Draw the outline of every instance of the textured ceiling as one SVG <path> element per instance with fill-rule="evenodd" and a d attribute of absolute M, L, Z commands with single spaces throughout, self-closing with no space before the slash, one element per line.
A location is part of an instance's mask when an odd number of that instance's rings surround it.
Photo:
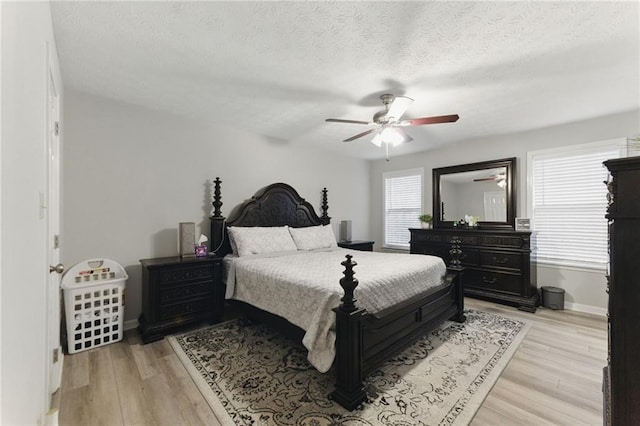
<path fill-rule="evenodd" d="M 394 155 L 424 150 L 466 139 L 543 127 L 640 108 L 640 11 L 638 2 L 170 2 L 54 2 L 51 8 L 65 87 L 206 120 L 213 124 L 245 130 L 284 143 L 328 149 L 341 154 L 363 158 L 382 158 L 385 152 L 369 143 L 370 136 L 348 144 L 340 141 L 368 128 L 363 126 L 323 122 L 328 117 L 368 121 L 382 107 L 378 95 L 388 92 L 415 98 L 404 118 L 459 113 L 459 122 L 407 128 L 414 141 L 394 149 Z"/>

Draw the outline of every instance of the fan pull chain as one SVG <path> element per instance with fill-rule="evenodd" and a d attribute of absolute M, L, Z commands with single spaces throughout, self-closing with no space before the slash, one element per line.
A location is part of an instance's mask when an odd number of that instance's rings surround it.
<path fill-rule="evenodd" d="M 389 143 L 385 142 L 384 141 L 385 146 L 386 160 L 386 161 L 390 161 L 389 156 Z"/>

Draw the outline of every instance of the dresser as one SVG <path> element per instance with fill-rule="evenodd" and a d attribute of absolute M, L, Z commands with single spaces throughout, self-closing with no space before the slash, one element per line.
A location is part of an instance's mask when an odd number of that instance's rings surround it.
<path fill-rule="evenodd" d="M 139 318 L 139 330 L 144 343 L 161 339 L 166 334 L 174 331 L 185 325 L 202 321 L 215 322 L 223 316 L 225 287 L 222 281 L 222 257 L 208 257 L 168 257 L 141 260 L 142 270 L 142 312 Z"/>
<path fill-rule="evenodd" d="M 611 175 L 608 185 L 609 193 L 609 204 L 606 216 L 609 222 L 609 251 L 610 261 L 608 271 L 608 362 L 605 368 L 603 384 L 605 425 L 640 425 L 640 189 L 640 156 L 606 161 L 605 164 Z"/>
<path fill-rule="evenodd" d="M 457 247 L 460 251 L 459 258 L 465 270 L 464 281 L 465 295 L 514 306 L 524 311 L 535 312 L 539 302 L 535 273 L 535 268 L 531 268 L 532 235 L 530 231 L 488 230 L 469 228 L 435 229 L 417 229 L 411 229 L 410 250 L 411 254 L 425 254 L 441 257 L 448 266 L 452 259 L 452 241 L 457 241 Z"/>

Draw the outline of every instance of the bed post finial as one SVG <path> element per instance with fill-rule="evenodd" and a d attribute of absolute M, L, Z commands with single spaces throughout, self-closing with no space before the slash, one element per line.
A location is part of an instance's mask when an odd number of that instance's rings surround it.
<path fill-rule="evenodd" d="M 346 260 L 340 263 L 346 268 L 343 273 L 344 277 L 340 280 L 340 284 L 344 291 L 344 295 L 341 301 L 343 302 L 339 307 L 340 310 L 347 312 L 351 312 L 356 310 L 354 295 L 354 290 L 359 284 L 358 280 L 354 276 L 355 273 L 352 268 L 358 264 L 354 261 L 352 261 L 352 255 L 348 254 L 346 256 Z"/>
<path fill-rule="evenodd" d="M 214 209 L 213 217 L 217 218 L 222 217 L 221 211 L 220 209 L 223 204 L 221 200 L 221 190 L 220 192 L 221 185 L 221 181 L 219 177 L 216 177 L 214 181 L 214 201 L 212 202 Z"/>
<path fill-rule="evenodd" d="M 322 211 L 322 214 L 320 218 L 322 222 L 322 224 L 327 225 L 330 223 L 330 219 L 331 219 L 328 215 L 328 200 L 327 195 L 328 191 L 326 187 L 322 189 L 322 203 L 321 207 Z"/>

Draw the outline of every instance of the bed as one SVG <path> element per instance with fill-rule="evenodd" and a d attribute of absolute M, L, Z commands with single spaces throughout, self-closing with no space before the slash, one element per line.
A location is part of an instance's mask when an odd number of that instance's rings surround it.
<path fill-rule="evenodd" d="M 309 361 L 320 371 L 326 371 L 333 364 L 337 383 L 331 397 L 348 410 L 352 410 L 366 400 L 363 378 L 381 363 L 446 320 L 465 322 L 461 267 L 446 267 L 438 257 L 360 252 L 338 248 L 331 244 L 327 247 L 305 247 L 305 236 L 331 232 L 326 188 L 322 190 L 321 215 L 288 184 L 276 183 L 261 189 L 250 199 L 235 207 L 227 219 L 222 214 L 221 180 L 216 177 L 213 201 L 214 213 L 211 219 L 211 243 L 218 256 L 224 256 L 229 281 L 226 296 L 251 319 L 267 323 L 304 344 L 309 352 Z M 295 245 L 276 252 L 247 251 L 245 236 L 265 232 L 275 242 L 285 231 L 297 236 L 296 243 L 305 250 L 297 250 Z M 310 312 L 308 316 L 287 312 L 292 305 Z M 235 251 L 231 246 L 229 232 L 236 237 Z M 274 304 L 274 300 L 282 300 L 286 309 Z M 371 296 L 382 293 L 380 300 Z"/>

